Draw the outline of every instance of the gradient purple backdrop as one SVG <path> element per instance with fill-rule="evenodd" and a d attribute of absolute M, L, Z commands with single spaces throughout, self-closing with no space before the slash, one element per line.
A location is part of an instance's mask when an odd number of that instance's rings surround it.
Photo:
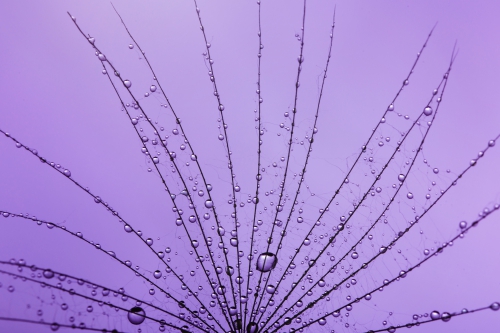
<path fill-rule="evenodd" d="M 314 170 L 308 176 L 317 193 L 331 192 L 338 182 L 330 170 L 344 170 L 346 157 L 356 154 L 401 84 L 430 29 L 439 22 L 406 91 L 406 103 L 418 111 L 445 72 L 455 41 L 460 49 L 439 114 L 424 148 L 426 158 L 434 165 L 458 173 L 500 132 L 500 24 L 497 18 L 500 6 L 496 1 L 309 1 L 307 9 L 304 76 L 301 81 L 303 113 L 298 117 L 305 131 L 311 124 L 317 92 L 317 78 L 323 69 L 333 8 L 337 8 L 332 58 L 311 165 Z M 151 76 L 136 50 L 128 50 L 130 40 L 109 3 L 100 1 L 5 1 L 0 4 L 0 91 L 1 97 L 0 128 L 49 159 L 64 165 L 76 180 L 110 202 L 113 207 L 148 234 L 168 239 L 171 235 L 172 215 L 158 177 L 148 172 L 138 141 L 93 51 L 74 26 L 66 11 L 75 16 L 83 31 L 96 38 L 96 43 L 121 71 L 122 76 L 132 80 L 134 93 L 143 94 L 150 85 Z M 181 119 L 216 195 L 223 199 L 230 192 L 224 151 L 217 138 L 217 107 L 201 54 L 205 49 L 192 1 L 116 1 L 115 6 L 148 57 Z M 496 212 L 448 250 L 382 293 L 374 311 L 393 312 L 411 321 L 411 314 L 481 307 L 500 300 L 499 217 Z M 201 1 L 199 5 L 215 63 L 216 77 L 225 108 L 236 174 L 241 185 L 253 191 L 256 137 L 254 125 L 257 30 L 257 7 L 254 1 Z M 0 141 L 0 210 L 27 213 L 68 226 L 118 252 L 141 251 L 139 242 L 127 242 L 120 225 L 82 191 L 3 137 Z M 0 220 L 0 260 L 21 259 L 115 287 L 130 285 L 135 276 L 88 246 L 62 233 L 12 218 Z M 274 132 L 291 106 L 299 45 L 294 35 L 300 32 L 302 2 L 274 1 L 262 5 L 263 34 L 262 81 L 264 122 Z M 473 220 L 485 206 L 500 202 L 499 150 L 497 146 L 442 199 L 430 220 L 445 240 L 457 231 L 458 220 Z M 488 311 L 412 328 L 412 332 L 497 332 L 500 326 L 499 312 Z M 8 277 L 1 277 L 0 316 L 22 317 L 26 314 L 10 301 L 35 298 L 38 290 L 29 286 L 12 294 L 6 291 Z M 38 326 L 0 322 L 1 332 L 50 331 Z M 287 149 L 281 140 L 268 139 L 262 148 L 278 152 Z M 374 329 L 382 328 L 381 321 L 360 323 Z M 142 266 L 156 265 L 155 258 L 145 257 Z"/>

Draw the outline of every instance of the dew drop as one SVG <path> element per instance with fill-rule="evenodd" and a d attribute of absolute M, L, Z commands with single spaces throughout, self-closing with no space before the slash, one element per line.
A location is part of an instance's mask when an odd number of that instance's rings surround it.
<path fill-rule="evenodd" d="M 451 317 L 450 313 L 446 312 L 444 312 L 441 316 L 442 321 L 447 322 L 451 320 L 452 316 Z"/>
<path fill-rule="evenodd" d="M 431 319 L 436 320 L 436 319 L 440 319 L 441 317 L 439 312 L 437 311 L 432 311 L 430 315 Z"/>
<path fill-rule="evenodd" d="M 268 252 L 263 252 L 265 253 L 260 254 L 257 260 L 256 267 L 257 270 L 263 272 L 268 272 L 275 268 L 278 261 L 276 256 L 272 253 Z"/>
<path fill-rule="evenodd" d="M 43 271 L 43 276 L 48 279 L 50 279 L 54 277 L 54 272 L 52 270 L 48 269 L 47 269 Z"/>
<path fill-rule="evenodd" d="M 127 315 L 127 317 L 130 323 L 134 325 L 138 325 L 145 321 L 145 312 L 141 307 L 137 307 L 137 306 L 130 309 Z"/>
<path fill-rule="evenodd" d="M 426 106 L 428 107 L 425 107 L 423 113 L 427 116 L 428 116 L 432 115 L 433 111 L 431 107 L 430 106 Z"/>
<path fill-rule="evenodd" d="M 256 333 L 258 329 L 258 327 L 257 323 L 253 322 L 251 322 L 247 325 L 246 332 L 249 333 Z"/>

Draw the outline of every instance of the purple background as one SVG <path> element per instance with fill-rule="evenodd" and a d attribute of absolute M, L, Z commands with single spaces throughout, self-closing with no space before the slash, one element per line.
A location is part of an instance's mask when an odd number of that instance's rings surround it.
<path fill-rule="evenodd" d="M 0 89 L 1 95 L 0 128 L 54 162 L 61 163 L 72 172 L 73 178 L 110 202 L 112 206 L 143 230 L 168 239 L 172 234 L 160 222 L 173 217 L 157 177 L 149 174 L 136 137 L 92 50 L 73 25 L 65 11 L 75 16 L 82 29 L 96 38 L 96 43 L 121 71 L 123 77 L 130 78 L 138 96 L 146 92 L 152 78 L 143 62 L 138 61 L 137 49 L 128 50 L 129 39 L 109 3 L 99 1 L 20 1 L 0 3 Z M 499 131 L 500 25 L 497 17 L 500 7 L 496 1 L 338 1 L 337 20 L 331 64 L 314 151 L 312 182 L 332 190 L 333 184 L 326 181 L 332 165 L 345 168 L 345 157 L 355 154 L 406 76 L 416 54 L 434 23 L 439 22 L 407 90 L 408 114 L 419 110 L 445 71 L 456 39 L 460 49 L 440 112 L 425 147 L 425 157 L 441 170 L 450 169 L 458 174 Z M 201 56 L 204 47 L 193 5 L 190 1 L 120 1 L 115 4 L 134 36 L 144 50 L 178 113 L 211 183 L 218 189 L 228 185 L 224 151 L 217 139 L 217 107 Z M 500 300 L 498 235 L 500 231 L 498 212 L 441 255 L 383 293 L 376 311 L 394 311 L 411 321 L 411 314 L 481 307 Z M 227 117 L 235 170 L 241 185 L 253 191 L 256 134 L 254 124 L 257 30 L 255 2 L 201 1 L 199 5 L 215 63 L 216 77 Z M 116 221 L 75 186 L 8 140 L 0 139 L 0 210 L 28 213 L 47 220 L 62 223 L 118 252 L 136 249 L 137 243 L 126 243 Z M 128 284 L 133 276 L 101 254 L 73 238 L 19 219 L 6 219 L 0 222 L 0 259 L 23 258 L 30 264 L 49 267 L 117 287 Z M 293 90 L 299 45 L 294 36 L 300 32 L 301 6 L 299 2 L 275 1 L 263 4 L 263 109 L 267 128 L 274 133 L 293 101 Z M 495 146 L 440 203 L 433 221 L 443 240 L 456 232 L 458 221 L 474 219 L 482 208 L 500 201 L 499 151 Z M 323 67 L 334 3 L 330 1 L 310 1 L 307 8 L 305 66 L 309 71 L 301 81 L 303 105 L 313 105 L 317 94 L 316 80 Z M 413 328 L 411 332 L 495 332 L 500 325 L 499 313 L 489 311 Z M 30 287 L 8 295 L 6 288 L 9 278 L 1 276 L 0 316 L 23 317 L 24 313 L 10 308 L 11 298 L 36 297 L 38 289 Z M 29 325 L 0 322 L 1 331 L 20 332 L 36 329 Z M 283 141 L 265 141 L 271 151 L 285 151 Z M 312 121 L 313 107 L 304 107 L 303 123 Z M 374 329 L 381 328 L 381 321 L 368 319 L 362 324 Z M 215 193 L 222 198 L 229 193 L 229 186 Z"/>

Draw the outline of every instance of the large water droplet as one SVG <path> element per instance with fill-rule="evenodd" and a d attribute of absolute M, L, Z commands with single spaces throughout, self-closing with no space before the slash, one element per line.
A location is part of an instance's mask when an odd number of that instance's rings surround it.
<path fill-rule="evenodd" d="M 138 306 L 131 308 L 129 312 L 128 313 L 127 317 L 130 323 L 134 325 L 138 325 L 142 323 L 145 319 L 145 311 L 140 307 L 136 307 Z"/>
<path fill-rule="evenodd" d="M 275 287 L 272 285 L 268 285 L 266 288 L 266 292 L 270 294 L 274 294 L 275 290 Z"/>
<path fill-rule="evenodd" d="M 431 107 L 429 106 L 425 107 L 425 108 L 423 112 L 426 116 L 428 116 L 432 115 L 433 111 Z"/>
<path fill-rule="evenodd" d="M 124 80 L 123 83 L 126 88 L 130 88 L 132 84 L 130 80 Z"/>
<path fill-rule="evenodd" d="M 435 320 L 440 318 L 441 317 L 439 312 L 437 311 L 432 311 L 430 315 L 431 319 Z"/>
<path fill-rule="evenodd" d="M 246 332 L 249 333 L 253 333 L 257 332 L 258 328 L 258 327 L 257 323 L 253 322 L 251 322 L 247 325 Z"/>
<path fill-rule="evenodd" d="M 272 253 L 268 252 L 263 252 L 265 253 L 260 254 L 257 260 L 256 267 L 257 270 L 263 272 L 268 272 L 275 268 L 278 261 L 276 256 Z"/>
<path fill-rule="evenodd" d="M 452 317 L 450 313 L 446 312 L 445 312 L 441 315 L 441 319 L 445 322 L 446 322 L 450 321 Z"/>
<path fill-rule="evenodd" d="M 52 270 L 48 269 L 47 269 L 43 271 L 43 276 L 48 279 L 50 279 L 54 277 L 54 272 Z"/>

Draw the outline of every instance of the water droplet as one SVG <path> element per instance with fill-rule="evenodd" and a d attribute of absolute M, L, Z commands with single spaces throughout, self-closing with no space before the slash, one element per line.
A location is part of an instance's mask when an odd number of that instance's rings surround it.
<path fill-rule="evenodd" d="M 153 276 L 157 279 L 161 278 L 162 274 L 163 273 L 159 270 L 156 270 L 153 274 Z"/>
<path fill-rule="evenodd" d="M 130 309 L 127 315 L 127 317 L 130 323 L 134 325 L 138 325 L 142 323 L 145 319 L 145 312 L 141 307 L 137 307 L 137 306 Z"/>
<path fill-rule="evenodd" d="M 213 207 L 213 201 L 211 200 L 206 200 L 205 203 L 205 207 L 209 209 Z"/>
<path fill-rule="evenodd" d="M 431 319 L 436 320 L 436 319 L 440 319 L 440 317 L 441 317 L 439 312 L 437 311 L 432 311 L 430 315 Z"/>
<path fill-rule="evenodd" d="M 104 61 L 106 61 L 106 56 L 104 54 L 100 53 L 98 55 L 99 60 Z"/>
<path fill-rule="evenodd" d="M 130 80 L 124 80 L 123 83 L 126 88 L 130 88 L 132 84 Z"/>
<path fill-rule="evenodd" d="M 425 107 L 423 113 L 427 116 L 428 116 L 432 115 L 433 111 L 433 110 L 430 106 L 426 106 L 428 107 Z"/>
<path fill-rule="evenodd" d="M 269 294 L 274 294 L 275 290 L 275 287 L 272 285 L 268 285 L 266 288 L 266 292 Z"/>
<path fill-rule="evenodd" d="M 257 260 L 256 267 L 257 270 L 263 272 L 268 272 L 275 268 L 278 261 L 276 256 L 272 253 L 268 252 L 263 252 L 265 253 L 260 254 Z"/>
<path fill-rule="evenodd" d="M 258 329 L 258 327 L 257 323 L 253 322 L 251 322 L 247 325 L 246 332 L 249 333 L 256 333 Z"/>
<path fill-rule="evenodd" d="M 405 177 L 405 175 L 404 174 L 400 174 L 398 177 L 398 179 L 400 182 L 404 181 Z"/>
<path fill-rule="evenodd" d="M 72 176 L 71 175 L 71 172 L 67 169 L 66 168 L 63 172 L 64 175 L 68 177 Z"/>
<path fill-rule="evenodd" d="M 197 248 L 199 246 L 199 242 L 197 240 L 193 240 L 192 239 L 191 244 L 193 248 Z"/>
<path fill-rule="evenodd" d="M 467 223 L 466 221 L 462 221 L 459 223 L 459 227 L 462 229 L 465 229 L 467 227 Z"/>
<path fill-rule="evenodd" d="M 451 313 L 445 312 L 441 315 L 441 319 L 445 322 L 447 322 L 451 320 L 452 316 L 449 314 Z"/>
<path fill-rule="evenodd" d="M 152 246 L 153 244 L 153 239 L 152 238 L 148 238 L 146 241 L 147 245 Z"/>
<path fill-rule="evenodd" d="M 48 269 L 47 269 L 43 271 L 43 276 L 48 279 L 50 279 L 54 277 L 54 272 L 52 270 Z"/>
<path fill-rule="evenodd" d="M 407 198 L 409 199 L 413 199 L 414 195 L 413 197 L 413 193 L 409 192 L 407 194 Z"/>
<path fill-rule="evenodd" d="M 352 252 L 351 257 L 351 258 L 355 259 L 359 258 L 359 254 L 357 252 Z"/>

